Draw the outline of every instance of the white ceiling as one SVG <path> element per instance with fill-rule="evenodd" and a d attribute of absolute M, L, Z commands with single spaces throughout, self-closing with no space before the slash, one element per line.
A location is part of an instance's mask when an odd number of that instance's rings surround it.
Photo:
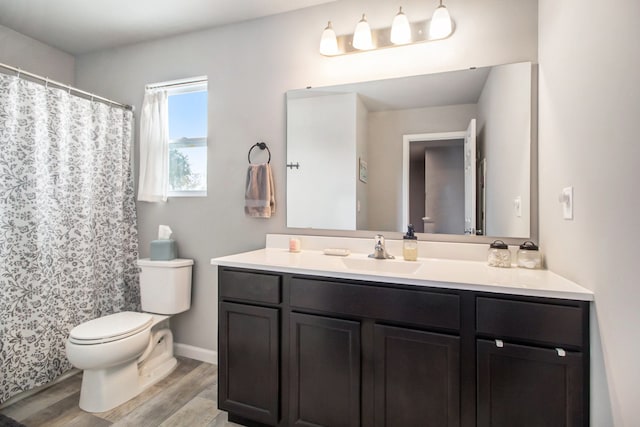
<path fill-rule="evenodd" d="M 28 36 L 74 55 L 153 39 L 276 14 L 330 2 L 336 0 L 0 0 L 0 24 Z"/>
<path fill-rule="evenodd" d="M 288 92 L 288 98 L 302 98 L 329 95 L 340 93 L 357 93 L 369 112 L 396 110 L 477 103 L 491 68 L 490 66 L 481 68 L 382 80 L 340 85 L 296 90 Z"/>

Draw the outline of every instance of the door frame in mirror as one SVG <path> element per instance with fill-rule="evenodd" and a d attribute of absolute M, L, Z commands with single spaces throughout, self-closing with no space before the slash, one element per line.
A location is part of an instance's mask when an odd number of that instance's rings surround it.
<path fill-rule="evenodd" d="M 466 135 L 466 130 L 459 131 L 432 133 L 411 134 L 403 135 L 403 156 L 402 179 L 402 226 L 401 230 L 406 230 L 409 223 L 410 212 L 409 207 L 409 203 L 410 193 L 409 189 L 410 171 L 410 142 L 429 141 L 456 140 L 464 139 Z"/>

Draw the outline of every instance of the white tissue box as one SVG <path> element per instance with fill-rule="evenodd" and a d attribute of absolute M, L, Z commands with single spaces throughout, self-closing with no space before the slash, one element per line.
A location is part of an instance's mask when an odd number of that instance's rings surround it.
<path fill-rule="evenodd" d="M 177 258 L 177 248 L 176 241 L 172 239 L 167 239 L 165 240 L 155 240 L 151 241 L 150 248 L 150 260 L 164 261 L 171 260 Z"/>

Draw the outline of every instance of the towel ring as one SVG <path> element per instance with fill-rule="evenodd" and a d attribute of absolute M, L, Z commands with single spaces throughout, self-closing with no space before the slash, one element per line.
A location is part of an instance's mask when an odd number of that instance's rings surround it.
<path fill-rule="evenodd" d="M 261 150 L 265 150 L 266 149 L 268 153 L 268 159 L 267 163 L 270 163 L 271 158 L 271 154 L 269 149 L 266 143 L 264 142 L 257 142 L 257 143 L 253 145 L 250 149 L 248 153 L 248 161 L 250 165 L 251 163 L 251 153 L 253 149 L 257 147 Z"/>

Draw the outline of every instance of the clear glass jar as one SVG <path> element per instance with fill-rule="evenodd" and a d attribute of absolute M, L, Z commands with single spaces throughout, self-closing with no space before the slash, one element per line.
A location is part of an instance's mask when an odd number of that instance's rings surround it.
<path fill-rule="evenodd" d="M 507 244 L 500 240 L 497 240 L 490 244 L 487 257 L 489 266 L 507 268 L 511 267 L 511 254 L 508 248 Z"/>
<path fill-rule="evenodd" d="M 417 240 L 411 240 L 407 239 L 403 241 L 403 254 L 404 260 L 409 261 L 416 261 L 418 256 L 418 244 Z"/>
<path fill-rule="evenodd" d="M 417 261 L 418 253 L 418 245 L 417 236 L 415 236 L 415 230 L 413 225 L 409 223 L 407 233 L 403 237 L 403 254 L 404 260 L 409 261 Z"/>
<path fill-rule="evenodd" d="M 517 263 L 518 267 L 532 269 L 538 269 L 542 268 L 542 255 L 537 245 L 530 241 L 525 241 L 519 248 L 517 255 Z"/>

